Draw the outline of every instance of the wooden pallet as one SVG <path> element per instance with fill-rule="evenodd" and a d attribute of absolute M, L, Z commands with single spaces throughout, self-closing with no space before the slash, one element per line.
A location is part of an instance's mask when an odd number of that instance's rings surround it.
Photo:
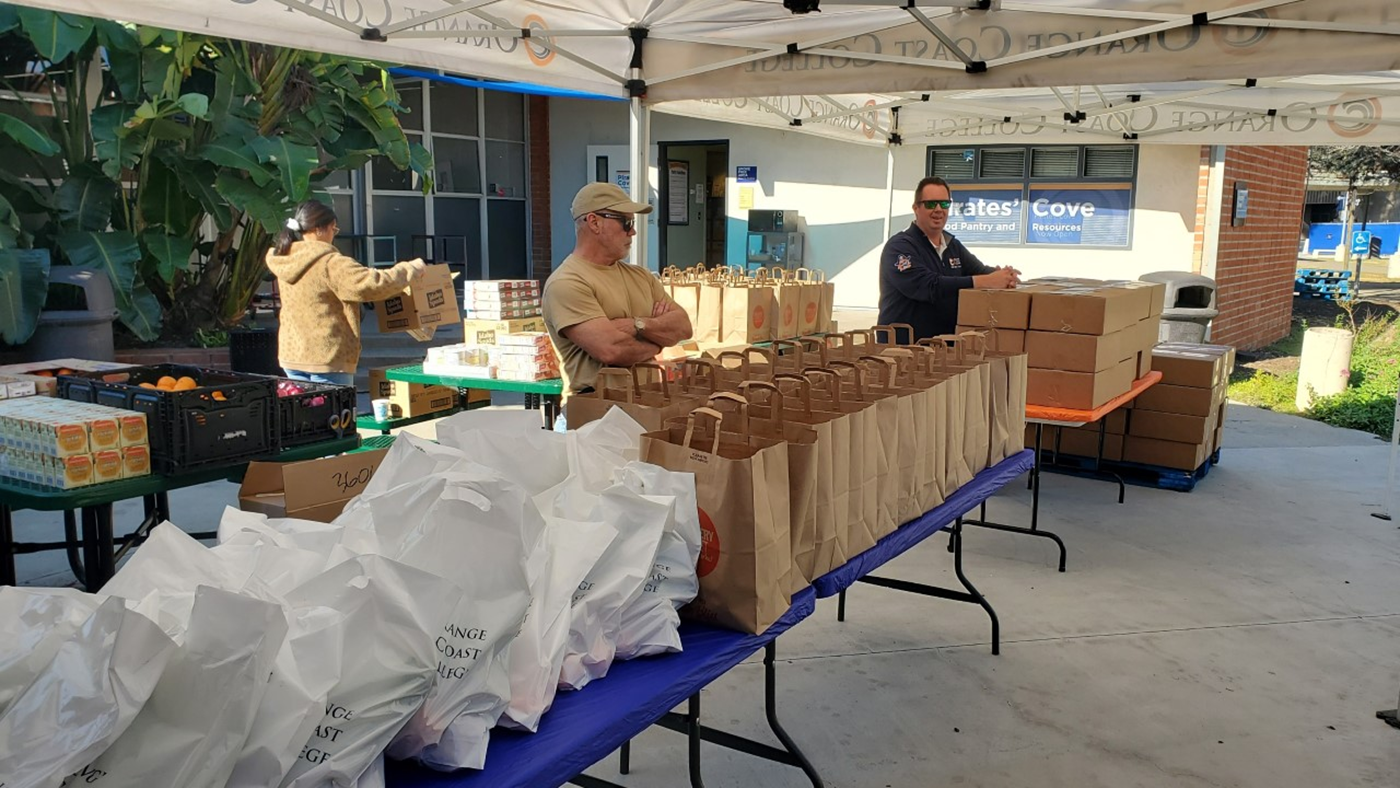
<path fill-rule="evenodd" d="M 1334 300 L 1349 297 L 1351 271 L 1331 269 L 1299 269 L 1295 275 L 1294 296 Z"/>
<path fill-rule="evenodd" d="M 1119 476 L 1125 483 L 1141 486 L 1189 492 L 1209 474 L 1211 468 L 1220 462 L 1221 450 L 1217 449 L 1201 466 L 1192 471 L 1183 470 L 1123 461 L 1105 460 L 1098 464 L 1100 472 Z M 1067 473 L 1077 475 L 1093 472 L 1094 458 L 1060 454 L 1055 459 L 1057 464 L 1050 464 L 1051 453 L 1046 450 L 1042 470 Z"/>

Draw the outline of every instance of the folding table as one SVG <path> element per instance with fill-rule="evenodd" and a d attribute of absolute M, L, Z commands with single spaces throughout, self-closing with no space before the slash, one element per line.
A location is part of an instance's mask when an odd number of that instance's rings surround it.
<path fill-rule="evenodd" d="M 1036 425 L 1034 462 L 1030 470 L 1028 485 L 1032 492 L 1030 528 L 987 521 L 985 499 L 981 505 L 978 519 L 965 519 L 963 524 L 1051 539 L 1058 547 L 1060 554 L 1058 568 L 1060 572 L 1066 571 L 1067 552 L 1063 540 L 1052 532 L 1038 528 L 1039 493 L 1042 464 L 1043 435 L 1045 426 L 1062 427 L 1081 427 L 1095 422 L 1098 426 L 1098 454 L 1094 470 L 1098 471 L 1097 466 L 1102 457 L 1106 427 L 1103 420 L 1106 415 L 1134 399 L 1144 391 L 1162 379 L 1162 372 L 1152 371 L 1136 380 L 1127 392 L 1092 410 L 1081 410 L 1035 405 L 1027 405 L 1027 422 Z M 1119 504 L 1124 502 L 1125 489 L 1122 479 L 1114 475 L 1119 485 Z"/>

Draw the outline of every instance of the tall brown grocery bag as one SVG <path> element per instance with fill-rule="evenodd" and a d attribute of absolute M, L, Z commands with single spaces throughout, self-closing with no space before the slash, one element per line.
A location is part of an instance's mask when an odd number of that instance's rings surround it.
<path fill-rule="evenodd" d="M 691 618 L 753 634 L 763 633 L 791 606 L 787 575 L 791 560 L 789 529 L 787 448 L 779 441 L 721 430 L 722 414 L 709 408 L 698 408 L 683 421 L 674 419 L 665 429 L 642 434 L 640 445 L 641 460 L 675 471 L 694 473 L 702 533 L 702 550 L 696 567 L 701 591 L 681 613 Z"/>
<path fill-rule="evenodd" d="M 800 335 L 810 335 L 822 330 L 820 316 L 821 295 L 822 289 L 820 284 L 816 279 L 811 269 L 799 268 L 794 273 L 793 280 L 799 288 L 800 299 L 797 330 Z"/>
<path fill-rule="evenodd" d="M 704 403 L 704 397 L 686 393 L 669 383 L 662 366 L 652 363 L 640 363 L 629 368 L 607 367 L 600 369 L 594 391 L 571 396 L 565 409 L 566 419 L 569 430 L 602 418 L 613 407 L 619 408 L 648 430 L 660 430 L 667 419 L 684 415 Z M 643 383 L 644 373 L 655 372 L 655 380 Z"/>
<path fill-rule="evenodd" d="M 849 430 L 845 415 L 813 409 L 810 382 L 802 375 L 778 374 L 774 382 L 784 395 L 783 416 L 785 420 L 808 426 L 816 433 L 816 441 L 812 514 L 813 522 L 813 545 L 810 553 L 795 552 L 794 558 L 801 573 L 810 580 L 827 573 L 844 562 L 844 557 L 838 559 L 838 545 L 845 542 L 844 535 L 838 538 L 838 527 L 844 529 L 849 489 L 847 469 L 836 461 L 838 457 L 844 459 L 847 446 L 840 441 L 844 438 L 848 444 Z M 839 432 L 837 422 L 841 422 L 845 433 Z M 842 471 L 839 480 L 835 475 L 838 468 Z"/>
<path fill-rule="evenodd" d="M 1007 366 L 1006 409 L 1006 431 L 1005 442 L 1001 449 L 1000 456 L 994 456 L 993 463 L 1014 455 L 1025 449 L 1026 402 L 1026 388 L 1028 377 L 1028 356 L 1023 352 L 1005 351 L 999 347 L 1002 334 L 998 329 L 993 328 L 988 331 L 988 354 L 1004 358 Z"/>
<path fill-rule="evenodd" d="M 965 448 L 967 426 L 965 413 L 970 380 L 974 377 L 969 370 L 950 366 L 950 352 L 947 344 L 940 340 L 920 339 L 918 344 L 929 349 L 932 359 L 931 374 L 946 381 L 945 394 L 942 398 L 943 411 L 938 417 L 944 427 L 940 443 L 943 453 L 941 494 L 946 499 L 963 485 L 970 481 L 973 475 L 968 463 Z"/>
<path fill-rule="evenodd" d="M 974 476 L 987 467 L 987 454 L 986 447 L 990 445 L 990 409 L 988 404 L 991 381 L 991 366 L 985 358 L 980 346 L 966 338 L 961 339 L 956 335 L 943 335 L 934 338 L 949 345 L 948 368 L 965 370 L 970 373 L 967 378 L 967 396 L 964 402 L 964 455 L 970 473 Z"/>
<path fill-rule="evenodd" d="M 802 302 L 802 286 L 783 269 L 774 267 L 771 277 L 775 299 L 775 310 L 774 339 L 789 339 L 800 335 L 800 321 Z"/>
<path fill-rule="evenodd" d="M 833 515 L 836 525 L 836 543 L 833 556 L 833 567 L 841 565 L 873 545 L 864 518 L 865 474 L 857 448 L 856 437 L 863 438 L 866 405 L 848 401 L 843 397 L 840 380 L 834 370 L 810 368 L 802 376 L 809 383 L 811 409 L 834 415 L 832 423 L 833 439 L 832 473 L 833 485 Z"/>
<path fill-rule="evenodd" d="M 929 389 L 914 378 L 913 368 L 914 360 L 912 356 L 889 356 L 881 355 L 862 358 L 862 363 L 875 364 L 880 378 L 879 384 L 887 392 L 895 395 L 897 407 L 896 450 L 890 457 L 890 469 L 897 482 L 894 518 L 896 525 L 902 525 L 920 516 L 925 510 L 921 508 L 923 480 L 931 474 L 926 446 L 932 442 L 928 432 Z M 906 354 L 913 353 L 906 347 Z"/>
<path fill-rule="evenodd" d="M 724 299 L 727 293 L 727 271 L 710 271 L 700 276 L 697 300 L 697 312 L 692 315 L 692 338 L 695 342 L 705 344 L 719 344 L 723 339 Z"/>
<path fill-rule="evenodd" d="M 1010 377 L 1011 355 L 991 352 L 988 332 L 980 330 L 961 331 L 959 336 L 972 347 L 981 352 L 990 369 L 990 383 L 987 400 L 989 429 L 988 466 L 995 464 L 1004 458 L 1009 437 L 1008 432 L 1012 424 L 1011 413 Z M 1019 423 L 1023 441 L 1024 435 L 1024 408 Z"/>
<path fill-rule="evenodd" d="M 860 376 L 859 369 L 849 362 L 833 362 L 833 366 L 822 369 L 808 369 L 815 407 L 849 414 L 850 440 L 848 458 L 850 474 L 851 494 L 848 503 L 848 520 L 844 553 L 847 560 L 873 547 L 880 527 L 879 500 L 879 467 L 883 457 L 874 402 L 865 402 L 863 396 L 857 396 L 856 389 Z"/>
<path fill-rule="evenodd" d="M 835 287 L 833 282 L 827 282 L 825 269 L 813 269 L 817 284 L 820 290 L 818 324 L 816 329 L 817 333 L 830 333 L 834 331 L 833 319 Z"/>
<path fill-rule="evenodd" d="M 816 486 L 817 434 L 813 428 L 786 418 L 783 396 L 774 384 L 758 381 L 746 382 L 739 394 L 726 392 L 715 394 L 705 405 L 726 414 L 726 429 L 738 414 L 738 403 L 747 403 L 749 430 L 755 435 L 783 441 L 787 445 L 789 477 L 789 531 L 792 558 L 790 591 L 795 592 L 809 585 L 813 578 L 810 573 L 815 547 L 815 516 L 814 503 Z"/>
<path fill-rule="evenodd" d="M 679 272 L 673 274 L 670 280 L 670 295 L 679 307 L 686 312 L 687 316 L 691 319 L 693 328 L 700 315 L 700 283 L 694 279 L 694 272 Z"/>
<path fill-rule="evenodd" d="M 869 404 L 867 427 L 873 424 L 873 431 L 866 432 L 866 458 L 873 459 L 876 495 L 876 504 L 873 510 L 867 501 L 865 508 L 867 518 L 873 513 L 875 518 L 869 534 L 876 541 L 893 532 L 903 521 L 898 520 L 900 479 L 898 473 L 900 446 L 899 421 L 899 398 L 888 385 L 891 377 L 890 365 L 879 359 L 862 358 L 852 362 L 832 362 L 830 368 L 849 371 L 848 379 L 851 384 L 848 390 L 857 401 Z"/>
<path fill-rule="evenodd" d="M 774 296 L 770 285 L 738 279 L 730 280 L 723 296 L 722 333 L 720 341 L 726 345 L 735 345 L 766 341 L 772 338 L 773 325 L 772 304 Z"/>

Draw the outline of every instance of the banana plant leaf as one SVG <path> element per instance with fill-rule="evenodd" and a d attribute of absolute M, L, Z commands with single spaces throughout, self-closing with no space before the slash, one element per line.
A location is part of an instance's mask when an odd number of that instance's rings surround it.
<path fill-rule="evenodd" d="M 99 231 L 110 225 L 113 202 L 116 196 L 116 183 L 99 173 L 90 172 L 91 168 L 76 171 L 66 178 L 55 194 L 55 202 L 59 212 L 59 220 L 65 227 L 76 230 Z"/>
<path fill-rule="evenodd" d="M 201 205 L 196 199 L 192 199 L 183 188 L 177 175 L 160 157 L 148 157 L 143 164 L 146 175 L 145 186 L 140 190 L 139 199 L 143 226 L 164 226 L 171 234 L 184 235 L 193 230 L 201 212 Z"/>
<path fill-rule="evenodd" d="M 20 8 L 18 12 L 22 27 L 31 40 L 39 54 L 51 62 L 58 62 L 79 51 L 87 44 L 95 29 L 94 18 L 56 13 L 40 9 Z"/>
<path fill-rule="evenodd" d="M 134 235 L 124 231 L 99 233 L 80 231 L 68 231 L 58 235 L 58 244 L 71 264 L 76 266 L 103 272 L 111 281 L 123 324 L 145 342 L 158 338 L 161 321 L 161 305 L 137 277 L 137 267 L 141 259 L 141 249 Z"/>
<path fill-rule="evenodd" d="M 313 147 L 295 144 L 282 137 L 272 138 L 260 137 L 251 141 L 250 145 L 256 153 L 261 162 L 274 164 L 280 174 L 282 189 L 292 204 L 306 199 L 310 190 L 310 173 L 320 164 L 317 150 Z"/>
<path fill-rule="evenodd" d="M 171 235 L 159 230 L 148 230 L 141 234 L 141 242 L 148 256 L 156 261 L 158 272 L 162 280 L 168 284 L 173 283 L 176 273 L 188 269 L 194 248 L 193 242 L 188 238 Z"/>
<path fill-rule="evenodd" d="M 0 342 L 16 345 L 27 342 L 37 327 L 39 315 L 46 303 L 50 260 L 48 250 L 27 250 L 5 249 L 0 251 Z"/>
<path fill-rule="evenodd" d="M 218 173 L 215 183 L 215 189 L 236 209 L 242 211 L 259 223 L 271 234 L 279 230 L 284 220 L 286 212 L 284 198 L 274 189 L 260 188 L 250 181 L 239 177 L 231 172 L 226 171 Z"/>
<path fill-rule="evenodd" d="M 50 138 L 12 115 L 0 114 L 0 132 L 14 140 L 29 150 L 44 156 L 52 156 L 60 153 L 60 147 Z"/>

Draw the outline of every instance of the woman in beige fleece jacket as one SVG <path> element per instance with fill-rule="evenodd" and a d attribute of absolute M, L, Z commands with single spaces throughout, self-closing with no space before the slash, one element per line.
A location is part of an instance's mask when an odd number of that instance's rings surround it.
<path fill-rule="evenodd" d="M 331 244 L 338 231 L 337 217 L 331 207 L 314 200 L 299 204 L 265 257 L 267 266 L 278 279 L 282 306 L 279 318 L 279 362 L 289 378 L 341 385 L 352 385 L 361 352 L 359 328 L 360 303 L 381 299 L 400 292 L 426 268 L 422 259 L 400 262 L 386 270 L 372 269 L 341 253 Z"/>

